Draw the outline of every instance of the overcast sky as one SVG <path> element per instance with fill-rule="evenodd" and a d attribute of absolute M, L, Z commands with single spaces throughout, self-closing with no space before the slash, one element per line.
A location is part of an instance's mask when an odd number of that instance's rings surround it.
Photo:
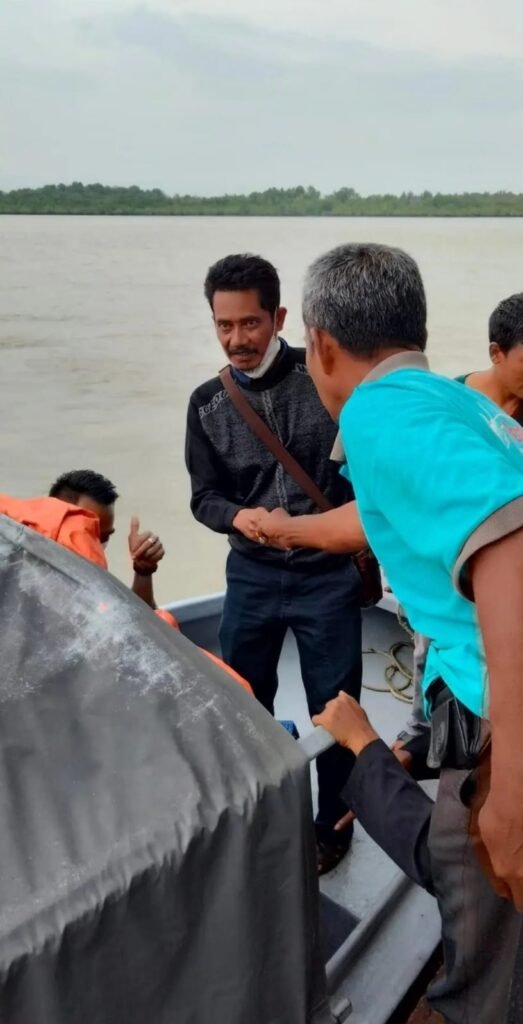
<path fill-rule="evenodd" d="M 0 189 L 72 180 L 160 187 L 169 192 L 208 194 L 312 183 L 325 192 L 347 184 L 364 194 L 375 191 L 523 189 L 523 0 L 142 0 L 0 0 Z"/>

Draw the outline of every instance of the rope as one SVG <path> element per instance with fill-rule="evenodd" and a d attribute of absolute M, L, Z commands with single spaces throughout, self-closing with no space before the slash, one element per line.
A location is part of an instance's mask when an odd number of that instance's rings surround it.
<path fill-rule="evenodd" d="M 386 687 L 372 686 L 364 683 L 362 687 L 373 692 L 391 692 L 395 698 L 405 703 L 412 703 L 414 695 L 405 693 L 413 685 L 413 671 L 401 661 L 398 655 L 402 649 L 414 650 L 413 638 L 414 634 L 407 619 L 398 608 L 397 619 L 400 626 L 407 635 L 408 639 L 397 641 L 386 651 L 370 648 L 363 651 L 363 655 L 378 655 L 386 658 L 389 662 L 384 671 Z M 395 678 L 398 674 L 404 681 L 399 684 L 395 682 Z"/>

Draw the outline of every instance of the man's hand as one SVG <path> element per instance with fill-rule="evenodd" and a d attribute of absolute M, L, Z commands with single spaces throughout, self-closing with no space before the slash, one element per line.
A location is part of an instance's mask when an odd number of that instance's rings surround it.
<path fill-rule="evenodd" d="M 523 610 L 523 530 L 520 529 L 479 550 L 470 561 L 469 572 L 487 662 L 489 687 L 489 720 L 491 731 L 491 775 L 490 790 L 478 818 L 479 831 L 496 877 L 506 887 L 518 909 L 523 909 L 523 758 L 522 739 L 523 717 L 523 689 L 521 683 L 523 656 L 523 633 L 521 629 Z"/>
<path fill-rule="evenodd" d="M 260 533 L 268 544 L 287 551 L 289 547 L 286 534 L 291 518 L 288 512 L 282 508 L 278 508 L 270 512 L 265 511 L 260 518 Z"/>
<path fill-rule="evenodd" d="M 341 746 L 345 747 L 358 756 L 366 746 L 380 737 L 371 725 L 365 712 L 353 698 L 341 691 L 337 698 L 328 702 L 323 712 L 312 718 L 313 724 L 325 728 Z"/>
<path fill-rule="evenodd" d="M 148 532 L 140 532 L 140 526 L 139 519 L 133 516 L 131 519 L 129 537 L 128 536 L 129 551 L 134 568 L 140 572 L 153 574 L 156 571 L 158 564 L 165 554 L 163 546 L 161 542 L 157 536 Z"/>
<path fill-rule="evenodd" d="M 336 740 L 340 745 L 346 747 L 358 756 L 367 745 L 380 737 L 373 729 L 365 712 L 353 698 L 341 691 L 337 698 L 328 702 L 324 711 L 311 719 L 316 726 L 323 726 Z M 334 828 L 335 832 L 342 832 L 354 822 L 355 814 L 349 810 L 336 824 Z"/>
<path fill-rule="evenodd" d="M 397 739 L 391 746 L 391 750 L 400 764 L 404 767 L 406 771 L 410 772 L 411 768 L 412 768 L 414 759 L 411 753 L 404 749 L 404 745 L 405 741 Z"/>
<path fill-rule="evenodd" d="M 261 507 L 253 509 L 241 509 L 236 515 L 232 523 L 233 527 L 250 540 L 256 542 L 267 543 L 260 530 L 260 525 L 263 517 L 267 515 L 266 510 Z"/>
<path fill-rule="evenodd" d="M 523 801 L 515 805 L 508 778 L 499 790 L 491 789 L 478 816 L 479 833 L 489 858 L 491 871 L 487 871 L 499 895 L 511 898 L 518 910 L 523 912 Z"/>
<path fill-rule="evenodd" d="M 301 548 L 313 549 L 342 554 L 354 553 L 362 550 L 368 544 L 362 528 L 355 500 L 326 512 L 295 516 L 290 516 L 281 508 L 270 513 L 265 512 L 261 522 L 261 528 L 266 541 L 273 546 L 286 550 Z"/>
<path fill-rule="evenodd" d="M 350 810 L 335 824 L 334 829 L 335 832 L 342 832 L 352 824 L 353 824 L 356 819 L 356 816 L 354 812 Z"/>

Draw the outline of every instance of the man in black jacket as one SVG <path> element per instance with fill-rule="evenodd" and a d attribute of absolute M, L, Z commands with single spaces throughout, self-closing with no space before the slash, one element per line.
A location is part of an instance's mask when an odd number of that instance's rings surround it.
<path fill-rule="evenodd" d="M 314 513 L 315 506 L 254 434 L 233 405 L 218 376 L 197 387 L 189 402 L 186 443 L 186 462 L 192 481 L 192 511 L 197 520 L 217 532 L 228 534 L 231 549 L 227 563 L 227 589 L 220 635 L 223 657 L 230 666 L 249 681 L 257 697 L 272 714 L 278 685 L 277 668 L 287 628 L 295 634 L 310 714 L 318 713 L 341 689 L 359 699 L 361 684 L 361 622 L 358 573 L 349 557 L 312 550 L 281 551 L 265 546 L 257 524 L 262 510 L 282 507 L 292 515 Z M 352 491 L 329 458 L 337 430 L 321 403 L 306 369 L 304 350 L 291 348 L 280 336 L 287 312 L 280 304 L 280 282 L 275 268 L 263 258 L 249 255 L 230 255 L 209 269 L 204 292 L 210 305 L 218 338 L 230 364 L 233 380 L 264 421 L 335 507 L 352 499 Z M 335 833 L 334 826 L 345 810 L 339 795 L 352 766 L 352 754 L 335 747 L 318 760 L 319 807 L 316 825 L 320 874 L 335 866 L 348 848 L 351 832 Z"/>

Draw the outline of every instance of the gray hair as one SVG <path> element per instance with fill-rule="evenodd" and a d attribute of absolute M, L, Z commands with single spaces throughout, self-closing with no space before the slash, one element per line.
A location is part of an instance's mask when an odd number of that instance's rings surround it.
<path fill-rule="evenodd" d="M 383 245 L 366 243 L 353 243 L 340 246 L 320 257 L 309 267 L 305 279 L 303 295 L 303 318 L 306 326 L 325 330 L 343 347 L 358 357 L 372 357 L 381 350 L 397 346 L 425 350 L 427 337 L 426 322 L 426 299 L 420 271 L 414 259 L 402 250 Z"/>

